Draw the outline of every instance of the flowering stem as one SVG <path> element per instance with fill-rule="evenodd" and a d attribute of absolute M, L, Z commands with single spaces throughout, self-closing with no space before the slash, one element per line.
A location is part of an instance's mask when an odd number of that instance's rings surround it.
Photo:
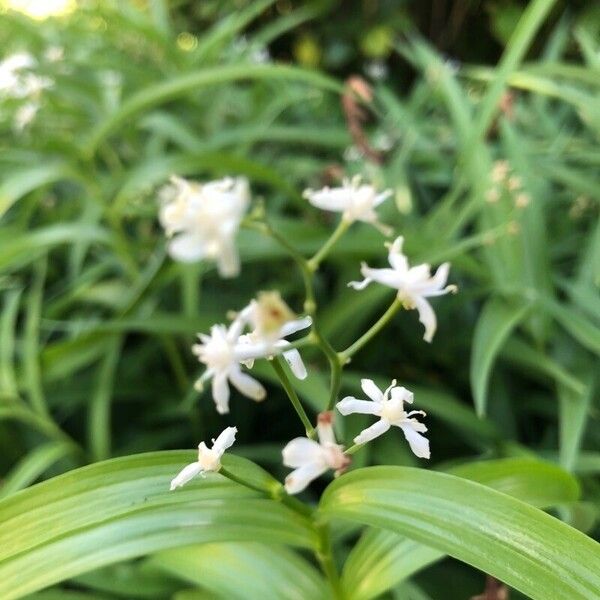
<path fill-rule="evenodd" d="M 347 230 L 351 223 L 349 220 L 342 218 L 334 231 L 321 248 L 312 258 L 308 260 L 308 266 L 311 272 L 315 272 L 324 258 L 326 257 L 331 249 L 344 234 Z"/>
<path fill-rule="evenodd" d="M 351 455 L 355 453 L 362 448 L 365 444 L 364 443 L 362 444 L 355 444 L 344 451 L 344 454 L 349 455 Z"/>
<path fill-rule="evenodd" d="M 402 301 L 398 298 L 396 298 L 387 310 L 371 328 L 365 332 L 362 336 L 346 349 L 338 354 L 339 359 L 342 364 L 347 363 L 351 357 L 372 339 L 391 319 L 402 306 Z"/>
<path fill-rule="evenodd" d="M 340 600 L 344 598 L 336 565 L 333 557 L 329 526 L 323 523 L 317 523 L 318 547 L 316 552 L 316 556 L 323 571 L 327 577 L 331 586 L 334 598 Z"/>
<path fill-rule="evenodd" d="M 267 493 L 268 495 L 269 490 L 255 485 L 235 475 L 223 467 L 221 467 L 218 472 L 226 478 L 252 490 L 257 491 L 263 494 Z"/>
<path fill-rule="evenodd" d="M 307 437 L 313 440 L 316 436 L 316 432 L 301 403 L 283 368 L 280 357 L 274 357 L 270 362 L 273 367 L 294 408 L 305 428 Z"/>

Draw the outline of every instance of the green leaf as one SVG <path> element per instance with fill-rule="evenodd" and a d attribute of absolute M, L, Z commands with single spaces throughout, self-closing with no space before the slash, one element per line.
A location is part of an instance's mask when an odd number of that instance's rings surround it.
<path fill-rule="evenodd" d="M 390 589 L 423 568 L 444 557 L 443 552 L 388 530 L 368 529 L 352 550 L 344 566 L 341 582 L 353 600 L 369 600 Z M 460 477 L 481 483 L 540 508 L 546 508 L 577 500 L 579 496 L 579 487 L 577 481 L 562 469 L 549 463 L 526 459 L 503 459 L 470 463 L 452 468 L 449 472 Z"/>
<path fill-rule="evenodd" d="M 55 162 L 47 163 L 43 161 L 41 165 L 20 170 L 3 179 L 2 185 L 0 185 L 0 218 L 4 215 L 15 202 L 27 194 L 40 187 L 66 179 L 72 179 L 77 180 L 79 177 L 75 170 L 67 164 L 62 162 Z"/>
<path fill-rule="evenodd" d="M 319 511 L 324 517 L 344 519 L 394 531 L 454 557 L 496 577 L 535 600 L 587 600 L 600 595 L 600 544 L 554 518 L 518 500 L 479 484 L 451 475 L 404 467 L 371 467 L 346 474 L 328 486 L 321 500 Z"/>
<path fill-rule="evenodd" d="M 485 305 L 475 328 L 471 358 L 470 376 L 472 393 L 474 398 L 475 407 L 478 415 L 482 416 L 486 413 L 487 389 L 492 366 L 502 346 L 515 326 L 521 321 L 529 308 L 529 304 L 508 304 L 501 299 L 491 298 Z"/>
<path fill-rule="evenodd" d="M 102 122 L 93 130 L 86 146 L 86 152 L 91 155 L 98 146 L 113 130 L 126 121 L 148 109 L 192 92 L 196 92 L 203 87 L 246 80 L 268 80 L 299 81 L 316 87 L 335 92 L 342 92 L 342 86 L 335 80 L 315 72 L 291 66 L 277 65 L 221 65 L 177 77 L 165 82 L 158 83 L 141 90 L 129 98 L 117 111 Z"/>
<path fill-rule="evenodd" d="M 265 600 L 294 599 L 327 599 L 327 589 L 323 579 L 314 567 L 293 552 L 283 547 L 274 548 L 260 543 L 236 543 L 224 542 L 172 550 L 160 553 L 150 560 L 151 565 L 165 570 L 170 574 L 207 589 L 222 597 L 234 600 L 252 600 L 259 598 Z"/>
<path fill-rule="evenodd" d="M 261 541 L 309 547 L 315 542 L 314 533 L 307 520 L 289 509 L 220 476 L 210 474 L 204 479 L 199 477 L 180 490 L 169 492 L 169 480 L 186 464 L 194 461 L 194 453 L 177 451 L 145 454 L 98 463 L 68 473 L 13 495 L 0 502 L 0 597 L 6 600 L 17 598 L 84 572 L 127 559 L 189 544 L 223 541 Z M 263 487 L 277 484 L 262 469 L 239 457 L 227 456 L 223 462 L 228 470 Z"/>

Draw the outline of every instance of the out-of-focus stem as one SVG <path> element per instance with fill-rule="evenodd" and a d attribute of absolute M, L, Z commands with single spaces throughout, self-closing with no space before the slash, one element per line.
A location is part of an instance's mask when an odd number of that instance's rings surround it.
<path fill-rule="evenodd" d="M 307 436 L 313 440 L 316 436 L 316 432 L 301 403 L 283 367 L 280 357 L 276 356 L 270 362 L 278 377 L 291 403 L 305 428 Z"/>

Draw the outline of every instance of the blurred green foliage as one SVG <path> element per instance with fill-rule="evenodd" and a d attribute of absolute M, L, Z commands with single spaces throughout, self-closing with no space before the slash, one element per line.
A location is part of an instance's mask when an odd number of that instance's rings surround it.
<path fill-rule="evenodd" d="M 560 506 L 559 517 L 598 538 L 600 451 L 598 384 L 600 344 L 600 10 L 585 2 L 330 2 L 113 1 L 83 3 L 70 16 L 38 22 L 12 11 L 0 13 L 0 43 L 4 56 L 25 51 L 36 57 L 35 74 L 52 83 L 33 93 L 36 113 L 24 124 L 23 98 L 0 93 L 0 446 L 1 495 L 6 496 L 35 482 L 97 460 L 146 451 L 192 447 L 224 426 L 207 395 L 199 398 L 192 386 L 200 368 L 189 352 L 194 333 L 224 319 L 226 311 L 244 306 L 257 289 L 278 289 L 299 312 L 303 283 L 280 248 L 246 230 L 239 235 L 243 271 L 239 280 L 220 281 L 210 265 L 183 266 L 168 260 L 157 220 L 157 190 L 172 173 L 202 179 L 240 173 L 249 177 L 255 197 L 264 199 L 273 224 L 304 254 L 316 251 L 331 231 L 331 219 L 306 205 L 300 191 L 332 181 L 337 173 L 358 174 L 395 191 L 395 202 L 383 208 L 383 219 L 406 237 L 407 254 L 416 261 L 450 262 L 461 293 L 437 305 L 439 329 L 432 346 L 424 344 L 414 313 L 402 314 L 352 362 L 343 390 L 354 393 L 360 374 L 388 380 L 395 377 L 415 391 L 418 405 L 428 411 L 434 468 L 442 470 L 477 458 L 536 457 L 555 462 L 582 482 L 583 499 Z M 324 331 L 338 350 L 354 340 L 384 309 L 391 295 L 376 287 L 359 294 L 345 287 L 357 274 L 360 259 L 374 264 L 383 258 L 382 238 L 359 224 L 334 249 L 316 284 Z M 86 597 L 200 598 L 180 591 L 199 582 L 178 575 L 167 554 L 161 566 L 122 564 L 113 571 L 82 576 L 62 590 L 39 593 L 38 598 Z M 299 432 L 284 398 L 273 388 L 268 401 L 257 406 L 235 397 L 227 424 L 241 423 L 238 452 L 281 476 L 280 446 Z M 475 570 L 448 559 L 415 576 L 395 593 L 402 598 L 464 598 L 481 591 L 483 578 Z M 364 76 L 374 89 L 363 134 L 383 158 L 374 163 L 353 140 L 339 101 L 345 76 Z M 409 465 L 415 462 L 397 436 L 383 437 L 356 455 L 355 466 L 376 463 Z M 297 389 L 314 414 L 326 403 L 326 371 L 319 355 L 306 352 L 311 376 Z M 248 560 L 245 545 L 234 558 L 218 547 L 232 562 Z M 258 364 L 254 371 L 268 384 L 272 373 Z M 340 556 L 348 553 L 348 536 L 342 538 Z M 340 431 L 348 441 L 355 431 Z"/>

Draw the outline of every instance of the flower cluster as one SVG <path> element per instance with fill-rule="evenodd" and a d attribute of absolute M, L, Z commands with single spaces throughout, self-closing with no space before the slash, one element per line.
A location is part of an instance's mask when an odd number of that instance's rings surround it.
<path fill-rule="evenodd" d="M 55 85 L 53 80 L 35 73 L 38 62 L 34 56 L 26 52 L 20 52 L 10 55 L 0 62 L 0 98 L 23 100 L 17 109 L 14 116 L 14 128 L 21 131 L 32 122 L 41 106 L 40 99 L 43 91 Z M 62 49 L 56 48 L 49 48 L 44 55 L 45 61 L 54 62 L 62 57 Z M 59 49 L 61 54 L 57 56 Z"/>
<path fill-rule="evenodd" d="M 235 277 L 239 272 L 239 257 L 235 242 L 240 223 L 246 212 L 250 201 L 249 187 L 246 178 L 227 178 L 203 184 L 173 176 L 171 180 L 171 184 L 162 189 L 161 196 L 162 204 L 158 218 L 168 237 L 172 238 L 169 244 L 169 252 L 173 259 L 184 262 L 194 262 L 206 259 L 216 262 L 219 274 L 223 277 Z"/>
<path fill-rule="evenodd" d="M 370 379 L 362 379 L 361 387 L 368 400 L 348 396 L 335 403 L 339 387 L 333 387 L 329 408 L 318 415 L 316 429 L 312 428 L 288 381 L 281 379 L 291 401 L 307 429 L 307 437 L 294 438 L 282 450 L 283 465 L 293 469 L 284 481 L 287 494 L 298 494 L 314 480 L 330 470 L 337 476 L 350 465 L 350 456 L 355 450 L 396 426 L 401 430 L 413 453 L 420 458 L 430 458 L 429 440 L 423 435 L 428 429 L 417 417 L 426 415 L 423 411 L 405 409 L 415 401 L 412 392 L 393 381 L 384 391 Z M 210 380 L 214 403 L 219 414 L 229 413 L 230 385 L 254 401 L 265 400 L 266 391 L 262 384 L 247 372 L 260 359 L 272 360 L 280 355 L 286 360 L 293 374 L 299 379 L 307 378 L 307 371 L 296 345 L 285 338 L 313 326 L 315 330 L 300 341 L 319 345 L 321 337 L 313 320 L 314 312 L 301 318 L 295 315 L 277 292 L 262 292 L 234 316 L 230 324 L 214 324 L 208 334 L 201 333 L 192 351 L 206 368 L 195 384 L 198 391 Z M 215 260 L 220 275 L 226 277 L 236 275 L 240 268 L 235 238 L 250 201 L 248 184 L 244 178 L 228 178 L 204 184 L 173 177 L 170 186 L 163 188 L 160 221 L 170 239 L 169 252 L 173 258 L 184 261 Z M 359 291 L 374 282 L 397 290 L 397 301 L 407 309 L 416 309 L 425 328 L 424 339 L 430 343 L 437 327 L 435 312 L 427 299 L 456 291 L 456 286 L 447 284 L 450 265 L 443 263 L 432 276 L 429 264 L 411 266 L 402 251 L 403 238 L 399 237 L 388 246 L 389 268 L 371 268 L 364 262 L 361 267 L 362 281 L 349 283 Z M 304 195 L 312 205 L 329 211 L 342 212 L 342 225 L 311 262 L 317 265 L 347 226 L 356 221 L 368 223 L 387 233 L 387 228 L 380 223 L 375 209 L 391 195 L 391 191 L 381 192 L 355 178 L 339 187 L 305 191 Z M 198 474 L 221 470 L 221 456 L 234 442 L 237 428 L 228 426 L 209 448 L 202 442 L 199 446 L 198 460 L 184 468 L 171 483 L 171 490 L 181 486 Z M 333 405 L 343 417 L 356 413 L 376 416 L 378 420 L 354 438 L 354 447 L 346 449 L 335 440 Z M 342 368 L 348 357 L 348 350 L 336 354 Z M 336 351 L 329 346 L 329 356 Z"/>
<path fill-rule="evenodd" d="M 255 360 L 263 358 L 270 359 L 281 353 L 297 378 L 304 379 L 308 373 L 297 349 L 291 347 L 285 337 L 311 326 L 311 317 L 296 318 L 277 292 L 260 293 L 258 299 L 251 301 L 249 305 L 239 312 L 229 327 L 223 324 L 213 325 L 209 334 L 199 334 L 199 343 L 192 346 L 192 351 L 207 368 L 196 384 L 197 390 L 202 390 L 205 382 L 212 379 L 212 394 L 218 413 L 224 414 L 229 412 L 229 382 L 244 395 L 258 402 L 265 398 L 266 392 L 262 384 L 242 370 L 242 365 L 251 369 Z M 248 326 L 251 330 L 243 333 Z"/>

